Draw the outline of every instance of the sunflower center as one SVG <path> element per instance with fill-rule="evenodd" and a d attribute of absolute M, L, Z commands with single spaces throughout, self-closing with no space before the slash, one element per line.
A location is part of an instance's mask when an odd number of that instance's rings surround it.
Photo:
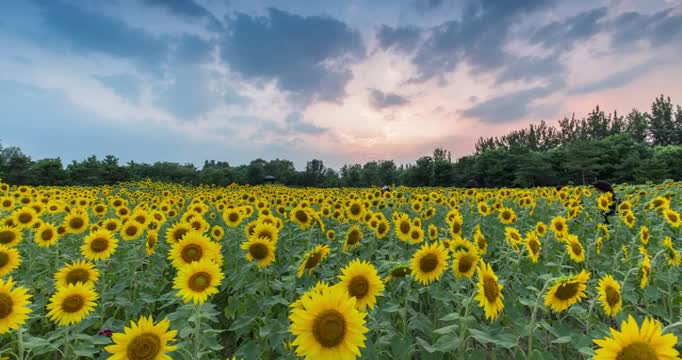
<path fill-rule="evenodd" d="M 356 215 L 360 214 L 361 207 L 358 205 L 356 204 L 352 204 L 350 208 L 350 213 L 355 216 Z"/>
<path fill-rule="evenodd" d="M 41 239 L 44 241 L 51 241 L 54 236 L 53 230 L 51 229 L 45 229 L 41 234 Z"/>
<path fill-rule="evenodd" d="M 416 229 L 411 232 L 411 238 L 416 241 L 420 239 L 420 232 Z"/>
<path fill-rule="evenodd" d="M 502 215 L 503 219 L 507 220 L 510 219 L 511 215 L 510 213 L 505 211 L 505 212 L 502 213 Z"/>
<path fill-rule="evenodd" d="M 137 234 L 138 230 L 137 226 L 133 225 L 131 225 L 126 228 L 125 232 L 127 236 L 133 236 Z"/>
<path fill-rule="evenodd" d="M 607 286 L 605 289 L 606 298 L 608 305 L 613 307 L 614 306 L 618 304 L 618 303 L 621 299 L 620 293 L 618 290 L 611 286 Z"/>
<path fill-rule="evenodd" d="M 202 257 L 203 253 L 201 246 L 195 244 L 191 244 L 186 246 L 182 249 L 181 257 L 186 263 L 190 263 L 195 261 L 199 261 Z"/>
<path fill-rule="evenodd" d="M 344 316 L 336 310 L 330 309 L 318 314 L 314 320 L 312 330 L 314 337 L 323 347 L 332 348 L 341 344 L 345 338 L 346 330 L 346 322 Z"/>
<path fill-rule="evenodd" d="M 0 252 L 0 269 L 1 269 L 6 266 L 9 262 L 10 259 L 8 254 L 4 252 Z"/>
<path fill-rule="evenodd" d="M 109 222 L 105 224 L 105 229 L 112 231 L 116 230 L 117 226 L 116 223 L 112 222 Z"/>
<path fill-rule="evenodd" d="M 537 254 L 539 251 L 539 243 L 535 240 L 533 239 L 528 242 L 528 245 L 531 250 L 533 254 Z"/>
<path fill-rule="evenodd" d="M 239 219 L 239 215 L 236 213 L 233 212 L 228 215 L 228 220 L 231 222 L 237 222 Z"/>
<path fill-rule="evenodd" d="M 4 200 L 2 204 L 3 206 L 3 207 L 7 208 L 11 206 L 12 204 L 13 203 L 9 200 Z"/>
<path fill-rule="evenodd" d="M 305 211 L 301 210 L 298 210 L 295 215 L 296 219 L 300 221 L 302 223 L 307 223 L 308 221 L 308 216 Z"/>
<path fill-rule="evenodd" d="M 29 223 L 31 222 L 33 218 L 31 215 L 32 214 L 24 213 L 23 213 L 18 216 L 18 218 L 19 222 L 23 224 Z"/>
<path fill-rule="evenodd" d="M 178 241 L 182 239 L 182 237 L 189 231 L 186 229 L 176 229 L 174 233 L 174 238 Z"/>
<path fill-rule="evenodd" d="M 84 220 L 80 218 L 76 217 L 78 218 L 74 218 L 69 221 L 69 226 L 74 229 L 79 229 L 83 227 L 84 225 Z"/>
<path fill-rule="evenodd" d="M 569 300 L 574 297 L 578 293 L 579 287 L 579 283 L 574 281 L 574 282 L 563 283 L 556 289 L 555 297 L 563 301 Z"/>
<path fill-rule="evenodd" d="M 357 244 L 360 240 L 360 233 L 356 230 L 354 230 L 350 232 L 348 236 L 348 242 L 347 240 L 348 245 L 353 245 Z"/>
<path fill-rule="evenodd" d="M 649 344 L 645 342 L 634 342 L 621 350 L 617 355 L 616 360 L 655 360 L 659 358 L 654 348 Z"/>
<path fill-rule="evenodd" d="M 88 270 L 79 268 L 75 268 L 77 269 L 72 269 L 66 276 L 66 280 L 67 284 L 75 284 L 79 282 L 85 283 L 88 282 L 89 278 L 90 278 L 90 274 Z"/>
<path fill-rule="evenodd" d="M 455 221 L 452 225 L 452 229 L 453 233 L 458 234 L 460 233 L 461 229 L 461 224 L 459 222 Z"/>
<path fill-rule="evenodd" d="M 564 228 L 562 223 L 556 223 L 555 226 L 556 231 L 558 232 L 562 232 Z"/>
<path fill-rule="evenodd" d="M 483 285 L 484 295 L 489 302 L 493 302 L 497 300 L 500 294 L 499 287 L 496 281 L 493 277 L 489 276 L 483 276 Z"/>
<path fill-rule="evenodd" d="M 403 277 L 411 273 L 411 269 L 408 267 L 398 267 L 400 268 L 393 269 L 391 272 L 391 276 L 396 277 Z"/>
<path fill-rule="evenodd" d="M 192 275 L 189 280 L 188 285 L 190 289 L 196 292 L 202 292 L 210 286 L 211 278 L 210 274 L 203 272 L 199 272 Z"/>
<path fill-rule="evenodd" d="M 348 286 L 348 290 L 350 295 L 360 299 L 366 296 L 369 291 L 369 282 L 366 277 L 362 276 L 354 276 L 351 280 Z"/>
<path fill-rule="evenodd" d="M 6 230 L 4 231 L 0 231 L 0 244 L 7 244 L 11 243 L 15 240 L 15 236 L 14 232 Z"/>
<path fill-rule="evenodd" d="M 11 296 L 5 293 L 0 293 L 0 319 L 4 319 L 5 318 L 12 313 L 12 309 L 14 304 L 13 300 Z"/>
<path fill-rule="evenodd" d="M 105 251 L 108 247 L 108 242 L 106 239 L 100 238 L 95 238 L 90 244 L 90 249 L 95 252 L 101 252 Z"/>
<path fill-rule="evenodd" d="M 257 260 L 261 260 L 267 257 L 269 252 L 268 248 L 265 244 L 259 243 L 253 243 L 249 248 L 249 252 L 253 258 Z"/>
<path fill-rule="evenodd" d="M 146 222 L 146 217 L 142 215 L 139 215 L 134 218 L 138 223 L 143 224 Z"/>
<path fill-rule="evenodd" d="M 305 268 L 308 269 L 313 269 L 321 260 L 321 253 L 316 251 L 308 257 L 305 264 Z"/>
<path fill-rule="evenodd" d="M 573 252 L 575 254 L 579 257 L 582 253 L 582 249 L 580 245 L 576 242 L 572 242 L 570 245 Z"/>
<path fill-rule="evenodd" d="M 401 233 L 405 234 L 409 233 L 410 229 L 410 225 L 407 221 L 402 221 L 399 227 L 401 232 Z"/>
<path fill-rule="evenodd" d="M 378 227 L 377 225 L 377 231 L 381 234 L 385 233 L 387 229 L 386 224 L 382 223 L 379 223 Z"/>
<path fill-rule="evenodd" d="M 466 273 L 470 271 L 475 263 L 476 259 L 475 257 L 467 254 L 460 259 L 458 263 L 458 269 L 460 273 Z"/>
<path fill-rule="evenodd" d="M 85 302 L 81 295 L 77 294 L 68 296 L 64 299 L 61 305 L 62 310 L 67 313 L 73 313 L 77 312 L 81 310 L 85 304 Z"/>
<path fill-rule="evenodd" d="M 132 360 L 151 360 L 156 358 L 161 349 L 161 339 L 157 334 L 149 333 L 144 333 L 135 337 L 128 345 L 126 353 L 127 357 Z"/>
<path fill-rule="evenodd" d="M 438 265 L 438 258 L 436 254 L 430 253 L 420 259 L 419 264 L 420 270 L 423 272 L 428 273 L 434 271 Z"/>

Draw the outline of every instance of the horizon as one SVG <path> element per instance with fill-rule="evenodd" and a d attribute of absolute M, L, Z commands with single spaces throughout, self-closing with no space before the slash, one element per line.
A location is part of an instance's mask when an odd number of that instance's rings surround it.
<path fill-rule="evenodd" d="M 682 68 L 676 65 L 682 52 L 682 7 L 679 1 L 625 1 L 571 2 L 523 0 L 518 2 L 417 0 L 397 4 L 382 2 L 321 3 L 261 1 L 202 1 L 124 0 L 103 4 L 39 0 L 3 3 L 7 17 L 0 21 L 0 44 L 8 55 L 0 59 L 0 106 L 4 108 L 2 146 L 16 146 L 33 158 L 61 158 L 65 166 L 75 160 L 110 154 L 119 158 L 121 163 L 167 161 L 202 167 L 204 160 L 226 161 L 234 167 L 256 159 L 290 159 L 298 170 L 314 157 L 330 168 L 376 160 L 394 160 L 396 165 L 408 164 L 440 147 L 451 151 L 453 160 L 472 153 L 477 138 L 499 136 L 543 120 L 552 127 L 563 117 L 583 117 L 598 105 L 604 112 L 625 115 L 634 108 L 647 113 L 653 100 L 662 93 L 681 103 L 682 89 L 672 79 L 682 79 Z"/>

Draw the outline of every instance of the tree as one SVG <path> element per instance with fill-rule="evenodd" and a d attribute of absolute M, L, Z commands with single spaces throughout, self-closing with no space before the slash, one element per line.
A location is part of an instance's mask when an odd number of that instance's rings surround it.
<path fill-rule="evenodd" d="M 674 141 L 676 132 L 673 120 L 673 108 L 670 97 L 666 98 L 662 95 L 652 103 L 650 121 L 649 134 L 653 145 L 675 145 Z"/>
<path fill-rule="evenodd" d="M 325 168 L 323 161 L 318 159 L 314 159 L 307 162 L 304 174 L 305 176 L 305 186 L 319 186 L 324 178 Z"/>
<path fill-rule="evenodd" d="M 29 183 L 32 185 L 40 185 L 55 186 L 68 184 L 68 175 L 64 169 L 60 158 L 56 158 L 54 159 L 41 159 L 32 164 L 30 170 Z"/>
<path fill-rule="evenodd" d="M 648 125 L 649 118 L 648 114 L 642 113 L 635 109 L 633 109 L 627 116 L 625 122 L 625 127 L 626 131 L 630 134 L 633 140 L 639 143 L 643 143 L 647 141 L 648 131 L 649 123 Z"/>

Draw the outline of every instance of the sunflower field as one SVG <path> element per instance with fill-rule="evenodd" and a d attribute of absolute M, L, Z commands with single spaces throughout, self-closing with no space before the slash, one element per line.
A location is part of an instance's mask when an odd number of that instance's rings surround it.
<path fill-rule="evenodd" d="M 147 181 L 100 187 L 15 187 L 0 182 L 0 359 L 356 359 L 678 359 L 682 343 L 682 252 L 681 183 L 617 186 L 615 196 L 586 187 L 515 189 L 396 188 L 384 193 L 378 189 L 322 189 L 263 186 L 191 187 Z"/>

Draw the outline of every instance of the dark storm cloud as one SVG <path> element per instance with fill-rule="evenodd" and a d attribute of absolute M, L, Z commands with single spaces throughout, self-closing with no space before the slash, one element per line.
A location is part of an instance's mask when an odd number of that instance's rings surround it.
<path fill-rule="evenodd" d="M 573 47 L 575 43 L 588 39 L 601 31 L 604 25 L 600 22 L 607 14 L 607 8 L 601 7 L 582 12 L 565 20 L 550 23 L 536 30 L 529 40 L 530 44 L 538 44 L 548 49 L 569 50 Z"/>
<path fill-rule="evenodd" d="M 376 35 L 380 47 L 385 50 L 394 49 L 405 52 L 412 52 L 419 42 L 421 35 L 421 30 L 416 27 L 393 27 L 385 25 L 382 25 Z"/>
<path fill-rule="evenodd" d="M 223 29 L 222 23 L 209 11 L 205 8 L 192 0 L 143 0 L 144 3 L 150 6 L 156 6 L 161 7 L 170 13 L 176 16 L 190 20 L 205 20 L 209 28 L 214 31 L 219 31 Z"/>
<path fill-rule="evenodd" d="M 237 13 L 228 18 L 226 35 L 223 44 L 221 55 L 231 68 L 246 78 L 261 80 L 275 80 L 279 88 L 289 92 L 299 101 L 308 102 L 315 100 L 338 101 L 345 95 L 345 86 L 353 76 L 348 66 L 350 61 L 365 57 L 365 48 L 359 33 L 340 21 L 327 16 L 313 16 L 305 17 L 270 8 L 266 16 L 253 16 L 241 13 Z"/>
<path fill-rule="evenodd" d="M 409 101 L 407 98 L 397 94 L 388 92 L 383 92 L 379 90 L 375 89 L 370 89 L 370 102 L 373 107 L 377 109 L 381 109 L 391 107 L 403 105 L 409 103 Z"/>

